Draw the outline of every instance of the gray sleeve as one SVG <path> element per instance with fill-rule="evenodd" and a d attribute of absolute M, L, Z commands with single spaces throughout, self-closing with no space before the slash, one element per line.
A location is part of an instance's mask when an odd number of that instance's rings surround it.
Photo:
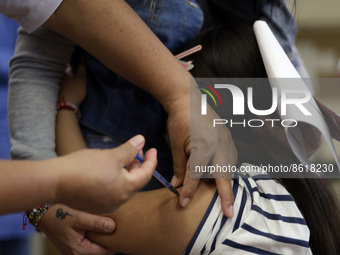
<path fill-rule="evenodd" d="M 73 50 L 74 46 L 71 42 L 59 35 L 44 28 L 40 28 L 33 33 L 29 34 L 20 28 L 18 32 L 18 38 L 15 53 L 10 63 L 9 91 L 8 102 L 8 113 L 10 130 L 11 152 L 12 158 L 23 159 L 44 159 L 56 156 L 55 149 L 55 108 L 58 95 L 59 84 L 63 76 L 66 65 L 69 60 Z"/>

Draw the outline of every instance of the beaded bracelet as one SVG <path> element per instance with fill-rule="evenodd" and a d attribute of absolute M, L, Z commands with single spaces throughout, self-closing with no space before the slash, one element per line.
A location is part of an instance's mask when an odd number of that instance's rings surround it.
<path fill-rule="evenodd" d="M 57 103 L 56 109 L 57 113 L 58 111 L 64 109 L 73 111 L 77 116 L 79 120 L 81 117 L 81 115 L 78 107 L 74 104 L 66 102 L 64 97 L 60 97 L 60 98 Z"/>
<path fill-rule="evenodd" d="M 25 212 L 23 222 L 23 229 L 25 230 L 27 223 L 27 218 L 29 222 L 29 223 L 33 225 L 37 231 L 40 231 L 39 226 L 39 224 L 43 216 L 52 205 L 53 204 L 46 204 L 42 206 L 39 206 L 31 211 L 29 211 Z"/>

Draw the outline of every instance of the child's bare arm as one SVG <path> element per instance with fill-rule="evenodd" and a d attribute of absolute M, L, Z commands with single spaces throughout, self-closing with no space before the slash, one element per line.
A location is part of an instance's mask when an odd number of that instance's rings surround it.
<path fill-rule="evenodd" d="M 117 225 L 115 232 L 111 234 L 103 234 L 91 232 L 87 233 L 88 238 L 96 243 L 112 250 L 128 254 L 149 255 L 170 255 L 183 254 L 201 221 L 207 209 L 216 190 L 215 183 L 200 183 L 196 194 L 193 200 L 185 210 L 179 205 L 178 198 L 166 189 L 161 189 L 145 192 L 140 192 L 136 194 L 116 211 L 114 213 L 104 215 L 114 219 Z"/>
<path fill-rule="evenodd" d="M 56 150 L 58 155 L 64 155 L 87 147 L 84 139 L 80 129 L 78 116 L 76 112 L 71 109 L 61 109 L 57 111 L 56 126 Z M 85 97 L 86 93 L 86 73 L 84 64 L 80 64 L 76 73 L 77 74 L 66 74 L 62 82 L 59 97 L 63 104 L 74 104 L 77 108 L 81 104 Z"/>

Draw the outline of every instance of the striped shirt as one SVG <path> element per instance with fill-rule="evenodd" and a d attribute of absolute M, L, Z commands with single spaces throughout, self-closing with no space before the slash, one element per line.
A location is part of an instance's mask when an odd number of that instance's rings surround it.
<path fill-rule="evenodd" d="M 312 254 L 309 244 L 309 229 L 305 221 L 293 199 L 286 189 L 267 175 L 261 175 L 247 177 L 238 175 L 233 178 L 234 208 L 234 217 L 228 219 L 222 214 L 220 198 L 216 192 L 196 232 L 187 248 L 185 255 L 230 254 L 234 255 L 241 254 L 268 254 L 272 255 L 277 254 L 282 254 L 286 255 L 293 254 Z"/>

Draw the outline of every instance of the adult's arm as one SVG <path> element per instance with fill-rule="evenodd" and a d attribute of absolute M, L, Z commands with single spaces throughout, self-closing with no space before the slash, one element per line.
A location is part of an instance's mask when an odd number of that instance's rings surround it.
<path fill-rule="evenodd" d="M 14 161 L 0 161 L 0 185 L 1 189 L 0 196 L 0 214 L 3 214 L 22 211 L 28 209 L 55 199 L 56 183 L 56 179 L 52 180 L 53 176 L 48 174 L 45 170 L 47 167 L 51 169 L 56 168 L 55 161 L 48 164 L 46 162 Z"/>
<path fill-rule="evenodd" d="M 126 78 L 133 83 L 154 95 L 167 110 L 175 100 L 189 93 L 189 84 L 191 76 L 178 62 L 171 53 L 161 42 L 127 3 L 123 0 L 103 0 L 99 1 L 81 0 L 64 0 L 58 8 L 48 20 L 44 24 L 44 26 L 66 37 L 89 52 L 109 68 L 118 74 Z"/>
<path fill-rule="evenodd" d="M 156 165 L 156 154 L 155 150 L 151 150 L 146 153 L 146 161 L 140 166 L 128 171 L 124 167 L 134 161 L 135 156 L 143 147 L 145 142 L 143 136 L 137 136 L 115 149 L 107 150 L 92 150 L 88 149 L 76 152 L 69 155 L 52 159 L 40 161 L 27 161 L 21 160 L 15 161 L 0 161 L 0 214 L 2 214 L 24 210 L 46 203 L 63 203 L 71 206 L 75 208 L 92 212 L 101 212 L 114 211 L 150 180 Z"/>

